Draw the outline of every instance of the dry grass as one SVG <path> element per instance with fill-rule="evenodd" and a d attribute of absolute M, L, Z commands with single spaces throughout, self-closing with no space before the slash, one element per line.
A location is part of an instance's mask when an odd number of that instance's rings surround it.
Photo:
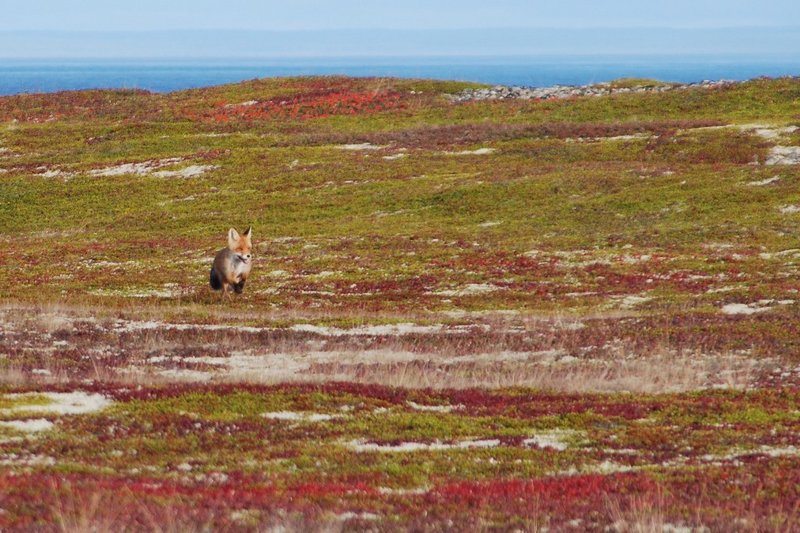
<path fill-rule="evenodd" d="M 229 383 L 257 383 L 347 381 L 414 388 L 528 387 L 559 392 L 629 392 L 652 393 L 677 392 L 715 387 L 746 389 L 773 363 L 740 355 L 683 350 L 677 351 L 667 345 L 639 346 L 629 342 L 614 341 L 598 351 L 587 350 L 574 320 L 530 318 L 511 322 L 496 317 L 465 329 L 421 334 L 365 335 L 339 328 L 331 335 L 273 327 L 244 330 L 235 326 L 186 324 L 176 328 L 164 322 L 114 321 L 110 317 L 92 321 L 85 314 L 51 308 L 48 313 L 18 314 L 3 325 L 5 354 L 0 382 L 14 386 L 26 383 L 68 383 L 78 379 L 146 385 L 174 382 L 211 381 Z M 602 337 L 607 338 L 606 322 L 597 326 Z"/>
<path fill-rule="evenodd" d="M 662 533 L 667 530 L 668 524 L 665 517 L 665 506 L 663 494 L 659 488 L 655 493 L 629 496 L 624 502 L 621 498 L 606 498 L 606 508 L 612 523 L 612 530 L 621 533 Z"/>
<path fill-rule="evenodd" d="M 95 490 L 87 493 L 79 490 L 72 490 L 68 483 L 59 488 L 60 494 L 56 494 L 49 510 L 53 517 L 57 530 L 63 533 L 115 533 L 121 531 L 150 531 L 156 533 L 177 533 L 187 531 L 210 531 L 210 525 L 193 521 L 187 516 L 177 516 L 174 512 L 140 500 L 128 489 L 114 490 Z"/>
<path fill-rule="evenodd" d="M 621 392 L 654 393 L 681 392 L 715 387 L 745 389 L 751 386 L 760 366 L 751 359 L 728 356 L 695 357 L 662 355 L 653 357 L 617 361 L 613 360 L 583 361 L 551 364 L 490 362 L 480 363 L 454 363 L 440 364 L 424 359 L 395 363 L 353 364 L 334 363 L 314 366 L 297 380 L 302 381 L 308 378 L 321 381 L 332 379 L 413 388 L 491 388 L 524 387 L 557 392 L 586 393 L 606 393 Z"/>
<path fill-rule="evenodd" d="M 155 307 L 143 307 L 139 316 L 131 309 L 105 309 L 98 312 L 87 307 L 54 305 L 26 307 L 19 305 L 0 310 L 0 383 L 8 385 L 70 383 L 83 380 L 148 385 L 181 382 L 259 383 L 346 381 L 414 388 L 528 387 L 558 392 L 616 392 L 663 393 L 715 388 L 748 389 L 760 376 L 778 366 L 778 361 L 756 358 L 742 352 L 673 346 L 668 338 L 642 343 L 636 338 L 622 338 L 615 329 L 626 316 L 557 317 L 484 315 L 460 318 L 460 324 L 447 324 L 448 317 L 431 315 L 420 325 L 419 315 L 394 317 L 421 329 L 432 323 L 433 329 L 366 334 L 346 316 L 336 317 L 340 325 L 328 330 L 323 324 L 308 330 L 290 328 L 285 321 L 272 322 L 273 314 L 231 310 L 201 323 L 189 316 L 171 322 Z M 319 315 L 291 314 L 297 324 L 319 324 Z M 240 327 L 230 321 L 263 324 L 257 327 Z"/>
<path fill-rule="evenodd" d="M 100 489 L 82 490 L 66 483 L 54 489 L 47 511 L 50 516 L 55 530 L 64 533 L 115 533 L 123 531 L 145 531 L 155 533 L 176 533 L 224 530 L 233 528 L 271 533 L 338 533 L 345 530 L 346 519 L 328 512 L 317 510 L 308 513 L 288 512 L 281 509 L 255 509 L 250 511 L 222 510 L 209 514 L 197 509 L 193 509 L 190 501 L 180 506 L 166 506 L 156 498 L 143 499 L 124 487 L 120 490 Z"/>

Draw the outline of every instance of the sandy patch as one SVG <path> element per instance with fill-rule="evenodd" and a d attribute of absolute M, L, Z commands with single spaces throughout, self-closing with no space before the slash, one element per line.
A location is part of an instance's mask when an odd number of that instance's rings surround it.
<path fill-rule="evenodd" d="M 44 178 L 69 178 L 74 176 L 75 174 L 71 172 L 64 171 L 59 169 L 50 169 L 45 171 L 38 174 L 37 175 Z"/>
<path fill-rule="evenodd" d="M 791 126 L 781 127 L 759 124 L 745 124 L 736 126 L 740 131 L 752 133 L 764 139 L 770 140 L 774 140 L 786 135 L 793 133 L 799 129 L 797 126 Z"/>
<path fill-rule="evenodd" d="M 43 419 L 10 420 L 12 421 L 0 421 L 0 427 L 4 427 L 27 433 L 32 433 L 44 431 L 51 429 L 55 425 L 51 421 L 41 418 Z"/>
<path fill-rule="evenodd" d="M 654 298 L 649 296 L 637 295 L 626 295 L 624 296 L 611 296 L 612 300 L 617 301 L 620 307 L 626 309 L 630 309 L 650 301 Z"/>
<path fill-rule="evenodd" d="M 51 403 L 43 404 L 22 404 L 9 408 L 0 410 L 0 414 L 9 414 L 19 412 L 33 412 L 60 415 L 84 414 L 98 411 L 113 403 L 101 394 L 86 393 L 81 391 L 62 393 L 53 392 L 39 393 L 7 394 L 6 398 L 23 401 L 27 397 L 44 397 Z"/>
<path fill-rule="evenodd" d="M 126 175 L 138 175 L 142 176 L 147 175 L 163 167 L 182 162 L 183 158 L 179 157 L 153 160 L 135 163 L 124 163 L 99 169 L 95 169 L 88 172 L 88 175 L 93 176 L 108 177 Z"/>
<path fill-rule="evenodd" d="M 270 412 L 262 413 L 262 416 L 269 419 L 290 421 L 311 422 L 329 421 L 337 418 L 341 418 L 341 415 L 335 415 L 316 413 L 284 411 L 278 412 Z"/>
<path fill-rule="evenodd" d="M 431 294 L 442 296 L 467 296 L 485 294 L 497 291 L 498 287 L 491 284 L 469 284 L 459 289 L 443 290 L 436 291 Z"/>
<path fill-rule="evenodd" d="M 325 336 L 344 336 L 348 335 L 363 336 L 376 336 L 389 335 L 394 336 L 412 334 L 432 334 L 442 332 L 444 327 L 443 325 L 421 325 L 410 323 L 397 323 L 399 324 L 376 325 L 369 325 L 347 329 L 332 327 L 318 326 L 310 324 L 298 324 L 294 325 L 289 328 L 293 331 L 313 333 Z"/>
<path fill-rule="evenodd" d="M 734 315 L 743 314 L 748 315 L 769 310 L 771 307 L 759 307 L 752 304 L 733 303 L 722 306 L 721 311 L 723 314 Z"/>
<path fill-rule="evenodd" d="M 427 405 L 419 404 L 415 402 L 411 401 L 407 401 L 406 404 L 415 410 L 428 412 L 449 413 L 455 410 L 459 410 L 465 407 L 462 405 Z"/>
<path fill-rule="evenodd" d="M 148 358 L 147 363 L 151 365 L 174 361 L 184 363 L 210 365 L 220 370 L 201 371 L 189 369 L 166 369 L 155 371 L 157 375 L 186 381 L 195 380 L 207 380 L 216 376 L 231 381 L 241 380 L 268 383 L 308 379 L 307 372 L 316 366 L 330 364 L 347 365 L 394 364 L 408 364 L 429 361 L 442 364 L 477 363 L 493 364 L 537 361 L 545 365 L 551 364 L 564 354 L 554 350 L 539 352 L 504 352 L 455 356 L 416 353 L 408 351 L 384 350 L 364 350 L 360 351 L 313 351 L 298 353 L 273 353 L 257 354 L 236 352 L 227 357 L 204 356 L 175 359 L 160 356 Z M 446 406 L 426 406 L 415 404 L 421 409 L 440 410 Z M 329 378 L 353 379 L 347 374 L 329 376 Z M 143 372 L 143 367 L 133 367 L 128 370 L 135 372 Z M 456 409 L 460 406 L 448 406 L 448 408 Z"/>
<path fill-rule="evenodd" d="M 762 445 L 757 448 L 751 449 L 734 449 L 725 454 L 707 454 L 700 457 L 701 460 L 708 463 L 719 464 L 729 461 L 736 461 L 744 457 L 755 455 L 763 455 L 771 457 L 796 457 L 800 456 L 800 449 L 791 445 L 783 447 L 779 447 L 767 445 Z"/>
<path fill-rule="evenodd" d="M 484 155 L 488 155 L 497 151 L 493 148 L 484 147 L 473 150 L 466 150 L 451 152 L 449 151 L 441 152 L 446 155 L 459 156 Z"/>
<path fill-rule="evenodd" d="M 568 440 L 574 438 L 577 432 L 569 430 L 560 430 L 556 429 L 548 432 L 541 432 L 523 441 L 524 444 L 530 446 L 534 445 L 540 448 L 551 448 L 560 451 L 566 450 L 569 446 Z"/>
<path fill-rule="evenodd" d="M 260 102 L 256 100 L 248 100 L 250 101 L 245 101 L 240 103 L 232 104 L 227 104 L 223 107 L 227 108 L 246 107 L 250 107 L 258 104 Z"/>
<path fill-rule="evenodd" d="M 638 134 L 633 134 L 613 136 L 601 138 L 598 140 L 611 141 L 626 141 L 633 140 L 648 139 L 654 136 L 649 133 L 636 133 Z"/>
<path fill-rule="evenodd" d="M 586 471 L 593 473 L 606 474 L 627 472 L 641 468 L 617 463 L 607 460 L 595 465 L 590 466 Z"/>
<path fill-rule="evenodd" d="M 752 186 L 766 186 L 778 183 L 781 181 L 781 177 L 775 176 L 773 177 L 758 181 L 752 181 L 747 183 L 747 185 Z"/>
<path fill-rule="evenodd" d="M 768 299 L 746 304 L 740 303 L 731 303 L 722 306 L 721 311 L 723 314 L 734 315 L 740 315 L 738 314 L 748 315 L 771 310 L 777 305 L 790 305 L 794 303 L 794 300 L 789 299 L 783 300 L 777 300 Z"/>
<path fill-rule="evenodd" d="M 134 163 L 125 163 L 98 169 L 90 170 L 88 176 L 109 177 L 126 175 L 151 176 L 165 178 L 177 177 L 180 178 L 190 178 L 200 176 L 206 172 L 218 168 L 213 165 L 191 165 L 181 169 L 167 170 L 163 168 L 186 161 L 183 157 L 168 158 Z"/>
<path fill-rule="evenodd" d="M 357 452 L 405 453 L 419 451 L 437 451 L 458 449 L 491 448 L 500 445 L 500 439 L 483 439 L 481 440 L 467 440 L 454 443 L 444 443 L 440 441 L 435 441 L 431 443 L 409 442 L 405 442 L 393 445 L 372 443 L 362 440 L 355 440 L 345 443 L 347 447 Z"/>
<path fill-rule="evenodd" d="M 766 161 L 766 165 L 796 165 L 800 164 L 800 147 L 794 146 L 775 146 L 771 148 Z"/>
<path fill-rule="evenodd" d="M 565 143 L 589 143 L 623 141 L 639 140 L 652 138 L 654 135 L 650 133 L 638 133 L 634 134 L 600 137 L 588 137 L 566 138 Z"/>
<path fill-rule="evenodd" d="M 351 144 L 336 145 L 336 148 L 341 150 L 352 151 L 378 150 L 385 147 L 376 145 L 369 143 L 355 143 Z"/>
<path fill-rule="evenodd" d="M 759 257 L 762 259 L 770 260 L 769 259 L 785 257 L 796 258 L 800 257 L 800 249 L 789 249 L 776 252 L 772 253 L 766 252 L 759 253 Z M 745 286 L 741 288 L 746 288 Z"/>
<path fill-rule="evenodd" d="M 324 351 L 314 351 L 286 353 L 233 352 L 230 356 L 170 357 L 155 357 L 137 365 L 120 369 L 131 374 L 148 374 L 181 381 L 209 381 L 260 383 L 336 381 L 353 381 L 414 388 L 528 387 L 565 392 L 677 392 L 715 388 L 741 388 L 750 386 L 761 370 L 770 367 L 773 363 L 740 355 L 722 355 L 658 356 L 605 360 L 574 357 L 561 350 L 551 350 L 535 352 L 494 352 L 463 355 L 450 355 L 385 349 Z M 211 366 L 203 371 L 181 368 L 158 368 L 165 363 L 169 365 L 183 363 Z M 420 409 L 449 409 L 449 406 L 425 406 L 419 404 Z"/>
<path fill-rule="evenodd" d="M 4 465 L 21 466 L 29 467 L 40 466 L 51 466 L 56 464 L 56 460 L 52 457 L 43 455 L 33 454 L 18 454 L 13 453 L 9 454 L 0 455 L 0 464 Z"/>
<path fill-rule="evenodd" d="M 8 416 L 16 414 L 25 415 L 32 413 L 41 413 L 49 415 L 66 415 L 85 414 L 98 411 L 113 403 L 102 395 L 77 391 L 66 393 L 58 393 L 54 392 L 38 393 L 6 394 L 5 398 L 24 402 L 26 398 L 37 401 L 43 397 L 50 402 L 45 404 L 37 403 L 26 404 L 20 403 L 9 408 L 0 409 L 0 415 Z M 0 426 L 27 433 L 35 433 L 53 429 L 54 423 L 44 418 L 26 419 L 0 421 Z"/>
<path fill-rule="evenodd" d="M 648 262 L 652 259 L 651 255 L 647 254 L 637 255 L 624 254 L 619 256 L 618 255 L 618 260 L 626 264 L 636 264 L 641 263 Z"/>
<path fill-rule="evenodd" d="M 427 487 L 409 488 L 399 488 L 383 487 L 379 487 L 378 490 L 379 493 L 389 495 L 422 495 L 428 493 L 431 489 Z"/>
<path fill-rule="evenodd" d="M 192 165 L 178 170 L 162 170 L 153 172 L 152 175 L 156 177 L 168 178 L 172 177 L 187 178 L 191 178 L 203 175 L 205 172 L 219 168 L 214 165 Z"/>
<path fill-rule="evenodd" d="M 382 517 L 374 513 L 366 512 L 358 512 L 349 511 L 335 515 L 335 519 L 342 522 L 350 520 L 360 520 L 373 521 L 378 520 Z"/>
<path fill-rule="evenodd" d="M 202 331 L 227 331 L 247 333 L 258 333 L 275 330 L 275 328 L 245 326 L 221 324 L 190 324 L 168 323 L 157 321 L 128 321 L 120 320 L 113 326 L 113 331 L 120 332 L 134 332 L 163 329 L 164 330 L 187 331 L 197 330 Z"/>

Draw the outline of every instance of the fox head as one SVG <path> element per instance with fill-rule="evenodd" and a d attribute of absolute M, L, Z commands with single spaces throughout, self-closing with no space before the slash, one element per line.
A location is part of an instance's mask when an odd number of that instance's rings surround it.
<path fill-rule="evenodd" d="M 241 235 L 234 228 L 230 228 L 228 232 L 228 248 L 236 254 L 239 259 L 245 263 L 248 263 L 252 257 L 251 253 L 252 245 L 251 237 L 252 235 L 251 227 L 248 227 L 246 231 Z"/>

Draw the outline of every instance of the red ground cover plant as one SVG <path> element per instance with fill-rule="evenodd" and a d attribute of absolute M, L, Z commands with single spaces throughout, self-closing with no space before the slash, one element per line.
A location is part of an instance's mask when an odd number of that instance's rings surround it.
<path fill-rule="evenodd" d="M 149 530 L 166 523 L 172 529 L 258 530 L 278 525 L 313 531 L 332 524 L 347 530 L 537 529 L 574 527 L 600 532 L 623 521 L 631 529 L 641 522 L 709 527 L 713 530 L 791 530 L 798 525 L 798 457 L 770 454 L 770 446 L 782 453 L 797 442 L 791 413 L 799 403 L 797 390 L 721 391 L 664 395 L 550 394 L 527 390 L 415 390 L 348 383 L 313 385 L 212 385 L 173 384 L 160 387 L 117 386 L 97 383 L 80 388 L 101 393 L 117 402 L 117 409 L 55 421 L 61 431 L 28 441 L 22 450 L 17 442 L 0 442 L 0 452 L 17 466 L 4 466 L 0 479 L 0 528 L 7 530 L 84 530 L 90 528 Z M 485 436 L 478 432 L 449 439 L 447 428 L 476 421 L 499 442 L 496 447 L 395 453 L 353 451 L 346 443 L 359 438 L 380 445 L 398 445 L 408 442 L 453 442 Z M 556 423 L 581 435 L 564 450 L 527 442 L 526 434 L 504 435 L 490 419 L 511 429 L 527 419 L 533 433 L 548 432 Z M 294 411 L 348 413 L 346 419 L 315 425 L 263 418 L 261 400 L 271 399 Z M 408 427 L 391 426 L 392 436 L 361 430 L 382 422 L 385 416 L 394 416 Z M 419 406 L 458 406 L 453 412 L 420 414 Z M 58 466 L 21 462 L 35 457 L 58 457 Z M 146 404 L 125 406 L 136 402 L 167 401 L 148 414 Z M 112 453 L 133 447 L 137 452 L 128 458 Z M 59 471 L 72 465 L 83 469 L 80 473 Z M 73 436 L 96 435 L 90 444 Z M 142 464 L 161 465 L 148 470 Z M 66 386 L 47 389 L 70 391 Z"/>

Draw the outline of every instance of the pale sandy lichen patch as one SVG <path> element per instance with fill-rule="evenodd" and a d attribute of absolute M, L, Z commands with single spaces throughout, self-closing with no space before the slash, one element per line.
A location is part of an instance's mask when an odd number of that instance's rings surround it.
<path fill-rule="evenodd" d="M 200 176 L 209 171 L 218 168 L 213 165 L 191 165 L 181 169 L 175 170 L 162 170 L 153 172 L 152 175 L 156 177 L 168 178 L 172 177 L 187 178 L 191 178 Z"/>
<path fill-rule="evenodd" d="M 466 440 L 453 443 L 446 443 L 437 440 L 429 443 L 415 442 L 404 442 L 397 444 L 381 444 L 369 442 L 361 440 L 355 440 L 345 443 L 347 447 L 357 452 L 403 453 L 421 451 L 437 451 L 457 449 L 490 448 L 499 446 L 501 440 L 497 439 L 482 439 L 478 440 Z"/>
<path fill-rule="evenodd" d="M 563 429 L 554 429 L 546 432 L 539 432 L 523 441 L 524 444 L 529 446 L 534 445 L 540 448 L 551 448 L 560 451 L 566 450 L 569 446 L 570 441 L 574 440 L 579 432 Z"/>
<path fill-rule="evenodd" d="M 358 512 L 349 511 L 335 515 L 336 520 L 342 522 L 350 520 L 358 520 L 373 521 L 378 520 L 381 518 L 378 514 L 367 512 Z"/>
<path fill-rule="evenodd" d="M 765 180 L 760 180 L 748 182 L 747 185 L 752 186 L 766 186 L 778 183 L 782 180 L 778 175 L 773 177 L 764 179 Z"/>
<path fill-rule="evenodd" d="M 8 394 L 4 397 L 16 401 L 14 406 L 0 410 L 0 414 L 6 415 L 18 412 L 33 412 L 60 415 L 87 414 L 100 410 L 112 404 L 111 400 L 100 394 L 77 391 L 65 393 L 56 392 L 12 394 Z M 37 399 L 46 398 L 47 403 L 25 403 L 25 398 Z"/>
<path fill-rule="evenodd" d="M 332 327 L 318 326 L 310 324 L 296 324 L 290 327 L 291 330 L 303 332 L 314 333 L 325 336 L 344 336 L 348 335 L 363 336 L 394 335 L 417 334 L 430 334 L 442 331 L 443 325 L 422 325 L 410 323 L 396 323 L 398 324 L 370 325 L 346 329 Z"/>
<path fill-rule="evenodd" d="M 460 156 L 483 155 L 488 155 L 497 152 L 495 148 L 482 147 L 484 148 L 480 148 L 472 150 L 465 150 L 452 152 L 448 151 L 442 152 L 443 155 Z"/>
<path fill-rule="evenodd" d="M 246 107 L 250 107 L 258 104 L 260 102 L 257 100 L 247 100 L 249 101 L 244 101 L 239 103 L 231 104 L 227 104 L 223 107 L 227 108 Z"/>
<path fill-rule="evenodd" d="M 52 428 L 54 424 L 50 421 L 41 417 L 40 419 L 30 419 L 18 420 L 0 421 L 0 427 L 3 427 L 27 433 L 34 433 L 48 430 Z"/>
<path fill-rule="evenodd" d="M 332 420 L 337 418 L 341 418 L 342 415 L 335 415 L 320 413 L 303 412 L 283 411 L 271 412 L 262 413 L 262 417 L 270 419 L 289 421 L 312 422 L 319 422 Z"/>
<path fill-rule="evenodd" d="M 639 295 L 621 295 L 619 296 L 612 296 L 611 299 L 619 303 L 619 307 L 626 309 L 630 309 L 650 301 L 653 299 L 651 296 Z"/>
<path fill-rule="evenodd" d="M 415 402 L 411 401 L 406 402 L 413 410 L 432 412 L 447 413 L 464 408 L 464 405 L 429 405 L 419 404 Z"/>
<path fill-rule="evenodd" d="M 746 304 L 744 303 L 732 303 L 726 304 L 721 307 L 721 311 L 723 314 L 734 315 L 748 315 L 768 311 L 772 309 L 777 305 L 790 305 L 794 303 L 794 300 L 790 299 L 781 300 L 766 299 Z"/>
<path fill-rule="evenodd" d="M 123 163 L 89 171 L 87 175 L 99 177 L 109 177 L 125 175 L 138 175 L 143 176 L 151 173 L 163 167 L 174 164 L 179 163 L 184 160 L 181 156 L 156 160 L 150 160 L 141 162 L 129 163 Z"/>
<path fill-rule="evenodd" d="M 800 164 L 800 147 L 796 146 L 775 146 L 770 149 L 766 162 L 766 165 L 796 165 Z"/>
<path fill-rule="evenodd" d="M 446 289 L 433 292 L 432 294 L 443 296 L 467 296 L 485 294 L 497 291 L 498 287 L 496 285 L 481 283 L 482 284 L 474 283 L 472 284 L 468 284 L 463 287 L 456 289 Z"/>
<path fill-rule="evenodd" d="M 378 150 L 384 147 L 376 145 L 369 143 L 352 143 L 350 144 L 345 144 L 336 146 L 337 149 L 348 151 L 355 151 Z"/>

